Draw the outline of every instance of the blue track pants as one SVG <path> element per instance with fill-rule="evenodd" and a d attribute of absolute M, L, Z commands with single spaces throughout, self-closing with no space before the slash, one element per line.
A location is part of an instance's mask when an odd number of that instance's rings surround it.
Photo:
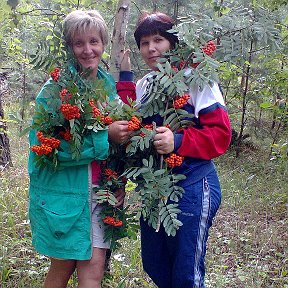
<path fill-rule="evenodd" d="M 211 171 L 206 177 L 195 183 L 184 188 L 185 192 L 179 202 L 179 207 L 181 211 L 178 218 L 183 224 L 177 232 L 175 237 L 167 235 L 162 226 L 159 232 L 157 232 L 141 219 L 141 243 L 143 267 L 156 285 L 160 288 L 204 288 L 205 264 L 206 243 L 208 236 L 208 231 L 212 224 L 212 221 L 220 205 L 221 199 L 221 192 L 220 185 L 216 171 Z"/>

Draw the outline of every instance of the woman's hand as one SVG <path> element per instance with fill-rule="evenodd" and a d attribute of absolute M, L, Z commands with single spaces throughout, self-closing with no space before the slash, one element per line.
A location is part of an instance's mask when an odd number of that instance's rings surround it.
<path fill-rule="evenodd" d="M 118 202 L 116 202 L 118 203 L 114 205 L 114 208 L 118 208 L 122 206 L 123 206 L 126 193 L 125 190 L 124 186 L 123 188 L 116 189 L 118 190 L 115 192 L 115 196 Z"/>
<path fill-rule="evenodd" d="M 118 144 L 122 144 L 126 142 L 129 138 L 131 133 L 132 132 L 128 130 L 128 121 L 124 120 L 120 120 L 122 121 L 116 121 L 109 125 L 108 135 L 109 139 L 110 140 Z"/>
<path fill-rule="evenodd" d="M 123 50 L 120 54 L 120 71 L 131 71 L 130 53 L 130 50 L 125 50 L 123 53 Z"/>
<path fill-rule="evenodd" d="M 156 134 L 154 138 L 154 146 L 158 153 L 161 154 L 167 154 L 173 152 L 174 148 L 174 135 L 172 131 L 168 128 L 163 126 L 161 127 L 156 128 Z"/>

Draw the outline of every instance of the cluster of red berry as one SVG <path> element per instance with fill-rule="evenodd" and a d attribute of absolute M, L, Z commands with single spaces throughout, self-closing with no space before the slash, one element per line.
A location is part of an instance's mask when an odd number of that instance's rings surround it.
<path fill-rule="evenodd" d="M 79 107 L 75 106 L 77 105 L 66 104 L 62 104 L 60 107 L 60 110 L 63 114 L 65 119 L 69 120 L 77 118 L 81 118 L 79 117 L 81 116 Z"/>
<path fill-rule="evenodd" d="M 139 136 L 143 138 L 145 138 L 146 134 L 142 132 L 140 132 Z"/>
<path fill-rule="evenodd" d="M 178 72 L 179 71 L 177 67 L 175 66 L 171 66 L 172 69 L 176 72 Z"/>
<path fill-rule="evenodd" d="M 216 45 L 213 40 L 210 40 L 202 49 L 203 53 L 204 53 L 209 56 L 211 56 L 214 52 L 216 49 Z"/>
<path fill-rule="evenodd" d="M 64 140 L 69 141 L 72 139 L 72 133 L 71 135 L 70 130 L 66 129 L 65 131 L 62 131 L 58 134 L 64 138 Z"/>
<path fill-rule="evenodd" d="M 113 119 L 109 116 L 105 116 L 103 117 L 105 118 L 101 119 L 104 124 L 109 125 L 113 123 Z"/>
<path fill-rule="evenodd" d="M 35 145 L 34 144 L 31 148 L 31 151 L 35 153 L 40 156 L 42 155 L 46 155 L 52 152 L 53 148 L 49 146 L 44 144 L 39 145 L 41 146 Z"/>
<path fill-rule="evenodd" d="M 60 144 L 60 140 L 57 139 L 53 137 L 44 137 L 43 133 L 39 131 L 36 135 L 39 140 L 42 144 L 47 145 L 53 148 L 54 150 L 54 148 L 58 148 Z"/>
<path fill-rule="evenodd" d="M 132 116 L 129 122 L 128 123 L 128 130 L 130 131 L 134 131 L 139 130 L 141 126 L 141 122 L 136 116 Z"/>
<path fill-rule="evenodd" d="M 95 104 L 93 99 L 91 99 L 90 98 L 89 103 L 92 108 L 93 117 L 95 118 L 100 116 L 100 121 L 102 121 L 105 125 L 109 125 L 113 123 L 113 119 L 109 116 L 104 116 L 99 109 L 100 108 L 97 108 Z"/>
<path fill-rule="evenodd" d="M 123 223 L 121 220 L 117 220 L 117 219 L 111 216 L 106 216 L 106 217 L 102 219 L 103 223 L 116 227 L 120 227 L 124 224 Z"/>
<path fill-rule="evenodd" d="M 153 124 L 145 124 L 143 127 L 148 130 L 153 130 Z"/>
<path fill-rule="evenodd" d="M 89 105 L 92 107 L 96 106 L 95 105 L 95 103 L 93 99 L 90 99 L 89 101 Z"/>
<path fill-rule="evenodd" d="M 98 108 L 95 106 L 93 106 L 92 109 L 93 117 L 95 118 L 100 116 L 101 117 L 102 116 L 100 111 L 99 108 Z"/>
<path fill-rule="evenodd" d="M 145 124 L 143 127 L 148 130 L 153 130 L 153 124 Z M 147 135 L 143 132 L 142 132 L 138 135 L 141 136 L 143 138 Z"/>
<path fill-rule="evenodd" d="M 185 94 L 182 96 L 177 96 L 174 101 L 173 106 L 175 109 L 179 109 L 183 107 L 188 101 L 190 99 L 190 95 L 189 94 Z"/>
<path fill-rule="evenodd" d="M 202 47 L 202 52 L 209 56 L 211 56 L 213 54 L 217 47 L 216 46 L 215 42 L 212 40 L 210 40 L 210 41 L 206 43 L 204 47 Z M 179 67 L 181 69 L 183 69 L 185 65 L 185 61 L 183 59 L 181 62 L 180 60 Z M 200 63 L 193 63 L 192 62 L 191 67 L 195 69 Z"/>
<path fill-rule="evenodd" d="M 168 156 L 170 157 L 165 158 L 164 160 L 167 164 L 169 168 L 173 168 L 179 166 L 183 163 L 184 157 L 182 156 L 180 156 L 174 153 L 172 153 Z"/>
<path fill-rule="evenodd" d="M 117 179 L 118 177 L 118 176 L 117 172 L 116 172 L 109 168 L 106 168 L 104 171 L 104 175 L 106 176 L 108 180 Z"/>
<path fill-rule="evenodd" d="M 53 149 L 58 148 L 60 144 L 60 140 L 57 139 L 53 137 L 44 137 L 43 133 L 39 131 L 36 135 L 41 144 L 42 145 L 34 145 L 31 147 L 31 151 L 36 153 L 38 155 L 46 155 L 52 152 Z"/>
<path fill-rule="evenodd" d="M 60 93 L 60 97 L 62 102 L 66 102 L 70 100 L 72 96 L 72 94 L 67 92 L 69 91 L 68 90 L 64 88 L 63 88 Z"/>
<path fill-rule="evenodd" d="M 51 78 L 56 82 L 58 81 L 60 74 L 60 68 L 55 68 L 50 74 Z"/>
<path fill-rule="evenodd" d="M 89 104 L 92 108 L 93 117 L 95 118 L 99 116 L 103 116 L 101 115 L 101 111 L 96 106 L 93 99 L 90 99 L 89 102 Z"/>

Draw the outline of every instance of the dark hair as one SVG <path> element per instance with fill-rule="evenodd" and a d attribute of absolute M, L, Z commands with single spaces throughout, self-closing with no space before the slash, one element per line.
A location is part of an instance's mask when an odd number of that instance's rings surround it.
<path fill-rule="evenodd" d="M 143 36 L 146 36 L 158 34 L 167 39 L 170 43 L 172 48 L 175 48 L 175 44 L 179 42 L 177 37 L 174 33 L 168 32 L 166 31 L 171 30 L 175 22 L 170 16 L 160 12 L 147 13 L 149 12 L 145 12 L 140 15 L 140 16 L 137 23 L 136 29 L 134 33 L 134 37 L 136 41 L 138 47 L 140 50 L 140 41 Z"/>

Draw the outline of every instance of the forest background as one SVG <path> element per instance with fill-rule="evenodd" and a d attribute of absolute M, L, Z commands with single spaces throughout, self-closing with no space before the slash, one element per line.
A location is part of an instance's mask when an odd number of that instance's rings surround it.
<path fill-rule="evenodd" d="M 223 93 L 229 112 L 233 129 L 231 146 L 228 152 L 215 160 L 221 180 L 223 192 L 222 206 L 212 228 L 207 250 L 207 287 L 219 288 L 246 287 L 288 287 L 287 228 L 287 170 L 288 166 L 287 121 L 287 75 L 287 24 L 287 0 L 214 1 L 210 0 L 132 1 L 122 1 L 129 10 L 125 47 L 131 50 L 132 62 L 136 80 L 148 71 L 141 61 L 133 37 L 136 20 L 141 10 L 160 10 L 177 18 L 182 27 L 182 31 L 191 43 L 202 33 L 216 36 L 218 47 L 215 57 L 219 64 L 218 72 Z M 28 145 L 27 136 L 23 132 L 28 125 L 34 108 L 34 100 L 40 88 L 49 76 L 49 67 L 42 66 L 49 55 L 55 55 L 60 42 L 57 28 L 64 15 L 75 9 L 98 9 L 105 19 L 112 35 L 119 2 L 115 0 L 101 1 L 67 0 L 0 0 L 0 189 L 0 287 L 41 287 L 49 263 L 48 259 L 35 253 L 31 245 L 31 236 L 27 215 L 28 182 L 27 167 Z M 154 287 L 141 266 L 139 238 L 122 240 L 122 248 L 112 254 L 111 273 L 107 273 L 103 282 L 103 287 Z M 133 186 L 129 181 L 127 202 L 133 202 Z M 110 63 L 111 46 L 107 48 L 105 62 Z M 76 287 L 76 277 L 69 282 L 70 287 Z"/>

